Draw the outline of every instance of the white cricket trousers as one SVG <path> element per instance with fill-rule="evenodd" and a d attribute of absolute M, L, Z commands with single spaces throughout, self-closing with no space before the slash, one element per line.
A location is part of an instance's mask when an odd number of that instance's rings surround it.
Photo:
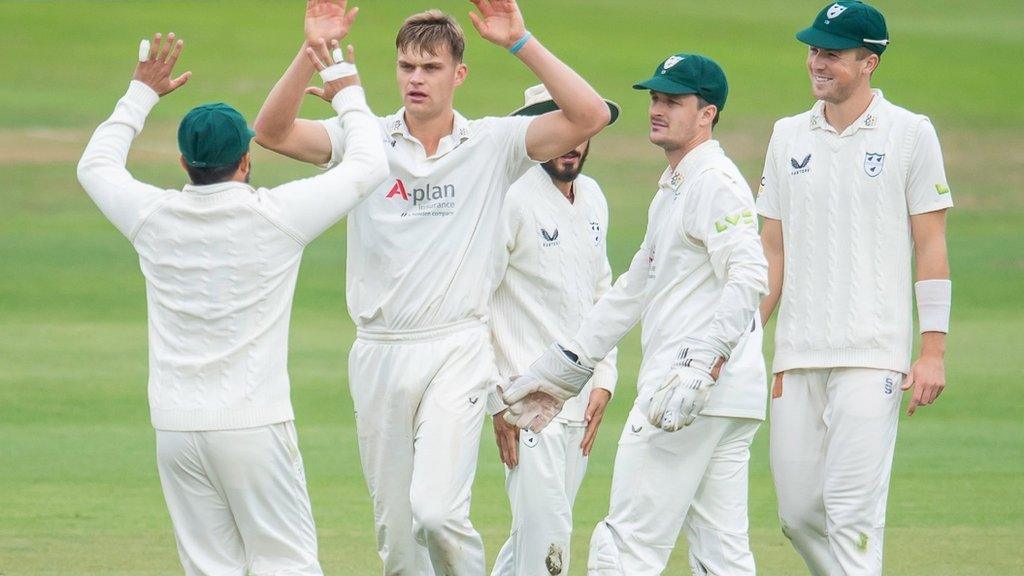
<path fill-rule="evenodd" d="M 386 576 L 481 576 L 485 571 L 483 541 L 469 520 L 471 488 L 476 468 L 487 389 L 496 382 L 497 374 L 488 328 L 475 319 L 437 329 L 386 333 L 359 330 L 349 358 L 350 388 L 355 407 L 358 438 L 363 472 L 373 501 L 378 549 Z"/>
<path fill-rule="evenodd" d="M 815 576 L 873 576 L 882 574 L 883 540 L 886 504 L 900 409 L 902 374 L 894 371 L 862 368 L 791 369 L 783 374 L 780 396 L 775 389 L 771 406 L 770 447 L 772 469 L 783 531 Z"/>
<path fill-rule="evenodd" d="M 572 510 L 575 498 L 586 471 L 587 457 L 583 456 L 581 445 L 586 430 L 585 425 L 555 420 L 538 435 L 526 430 L 521 430 L 518 448 L 518 467 L 506 472 L 506 486 L 512 510 L 512 527 L 510 536 L 498 554 L 491 576 L 536 576 L 552 574 L 568 574 L 572 525 Z"/>
<path fill-rule="evenodd" d="M 748 539 L 748 468 L 751 443 L 760 424 L 760 420 L 701 415 L 689 426 L 675 432 L 667 432 L 650 425 L 645 414 L 634 405 L 620 439 L 614 467 L 609 515 L 595 528 L 591 541 L 588 574 L 592 576 L 655 576 L 663 573 L 682 528 L 688 541 L 691 568 L 694 575 L 735 576 L 755 575 L 755 566 Z"/>
<path fill-rule="evenodd" d="M 161 484 L 172 522 L 181 563 L 188 576 L 294 576 L 323 574 L 317 559 L 317 540 L 294 423 L 287 422 L 239 430 L 183 432 L 156 430 L 157 462 Z"/>

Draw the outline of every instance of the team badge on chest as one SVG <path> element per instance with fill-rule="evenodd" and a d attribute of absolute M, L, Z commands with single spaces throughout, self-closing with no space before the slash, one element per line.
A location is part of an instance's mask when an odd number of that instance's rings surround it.
<path fill-rule="evenodd" d="M 865 155 L 864 164 L 864 169 L 868 176 L 875 177 L 882 173 L 885 158 L 885 154 L 867 152 Z"/>

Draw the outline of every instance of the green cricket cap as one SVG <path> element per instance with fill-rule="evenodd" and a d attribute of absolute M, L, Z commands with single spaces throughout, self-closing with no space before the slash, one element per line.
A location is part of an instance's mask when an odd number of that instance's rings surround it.
<path fill-rule="evenodd" d="M 719 111 L 724 109 L 728 93 L 728 85 L 724 71 L 715 61 L 702 55 L 679 53 L 669 57 L 657 66 L 652 77 L 633 85 L 634 89 L 655 91 L 673 95 L 696 94 L 709 103 L 716 105 Z"/>
<path fill-rule="evenodd" d="M 223 103 L 211 103 L 196 107 L 189 111 L 181 121 L 178 131 L 178 143 L 180 151 L 189 165 L 195 167 L 216 167 L 230 165 L 236 163 L 248 152 L 251 140 L 255 134 L 248 126 L 243 116 L 235 108 Z"/>
<path fill-rule="evenodd" d="M 834 2 L 819 12 L 811 26 L 797 33 L 796 38 L 803 43 L 820 48 L 838 50 L 863 47 L 877 54 L 881 55 L 889 44 L 889 39 L 886 22 L 882 14 L 871 5 L 855 0 Z"/>

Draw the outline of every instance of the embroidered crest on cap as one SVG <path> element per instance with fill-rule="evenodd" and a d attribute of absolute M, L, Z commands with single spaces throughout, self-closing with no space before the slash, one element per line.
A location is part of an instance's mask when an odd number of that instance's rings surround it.
<path fill-rule="evenodd" d="M 835 2 L 828 10 L 826 14 L 827 18 L 834 19 L 840 15 L 847 10 L 847 7 L 839 4 Z"/>
<path fill-rule="evenodd" d="M 674 55 L 665 60 L 662 67 L 663 68 L 662 73 L 664 74 L 667 70 L 671 68 L 683 60 L 684 60 L 684 57 L 676 56 Z"/>

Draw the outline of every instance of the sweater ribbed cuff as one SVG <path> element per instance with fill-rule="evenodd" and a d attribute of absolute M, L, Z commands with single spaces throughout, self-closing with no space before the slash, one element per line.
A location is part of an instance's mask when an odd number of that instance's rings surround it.
<path fill-rule="evenodd" d="M 617 378 L 617 370 L 613 367 L 607 366 L 609 365 L 603 362 L 595 366 L 594 374 L 590 382 L 594 388 L 600 388 L 606 390 L 614 396 Z"/>
<path fill-rule="evenodd" d="M 333 108 L 339 117 L 352 110 L 357 110 L 370 112 L 366 101 L 364 89 L 358 85 L 353 85 L 345 88 L 338 92 L 332 99 L 331 104 Z"/>
<path fill-rule="evenodd" d="M 123 98 L 124 99 L 140 106 L 145 113 L 148 113 L 156 104 L 159 101 L 160 97 L 149 85 L 137 80 L 132 80 Z"/>
<path fill-rule="evenodd" d="M 497 385 L 488 392 L 485 409 L 488 415 L 493 416 L 508 408 L 501 396 L 498 390 Z"/>

